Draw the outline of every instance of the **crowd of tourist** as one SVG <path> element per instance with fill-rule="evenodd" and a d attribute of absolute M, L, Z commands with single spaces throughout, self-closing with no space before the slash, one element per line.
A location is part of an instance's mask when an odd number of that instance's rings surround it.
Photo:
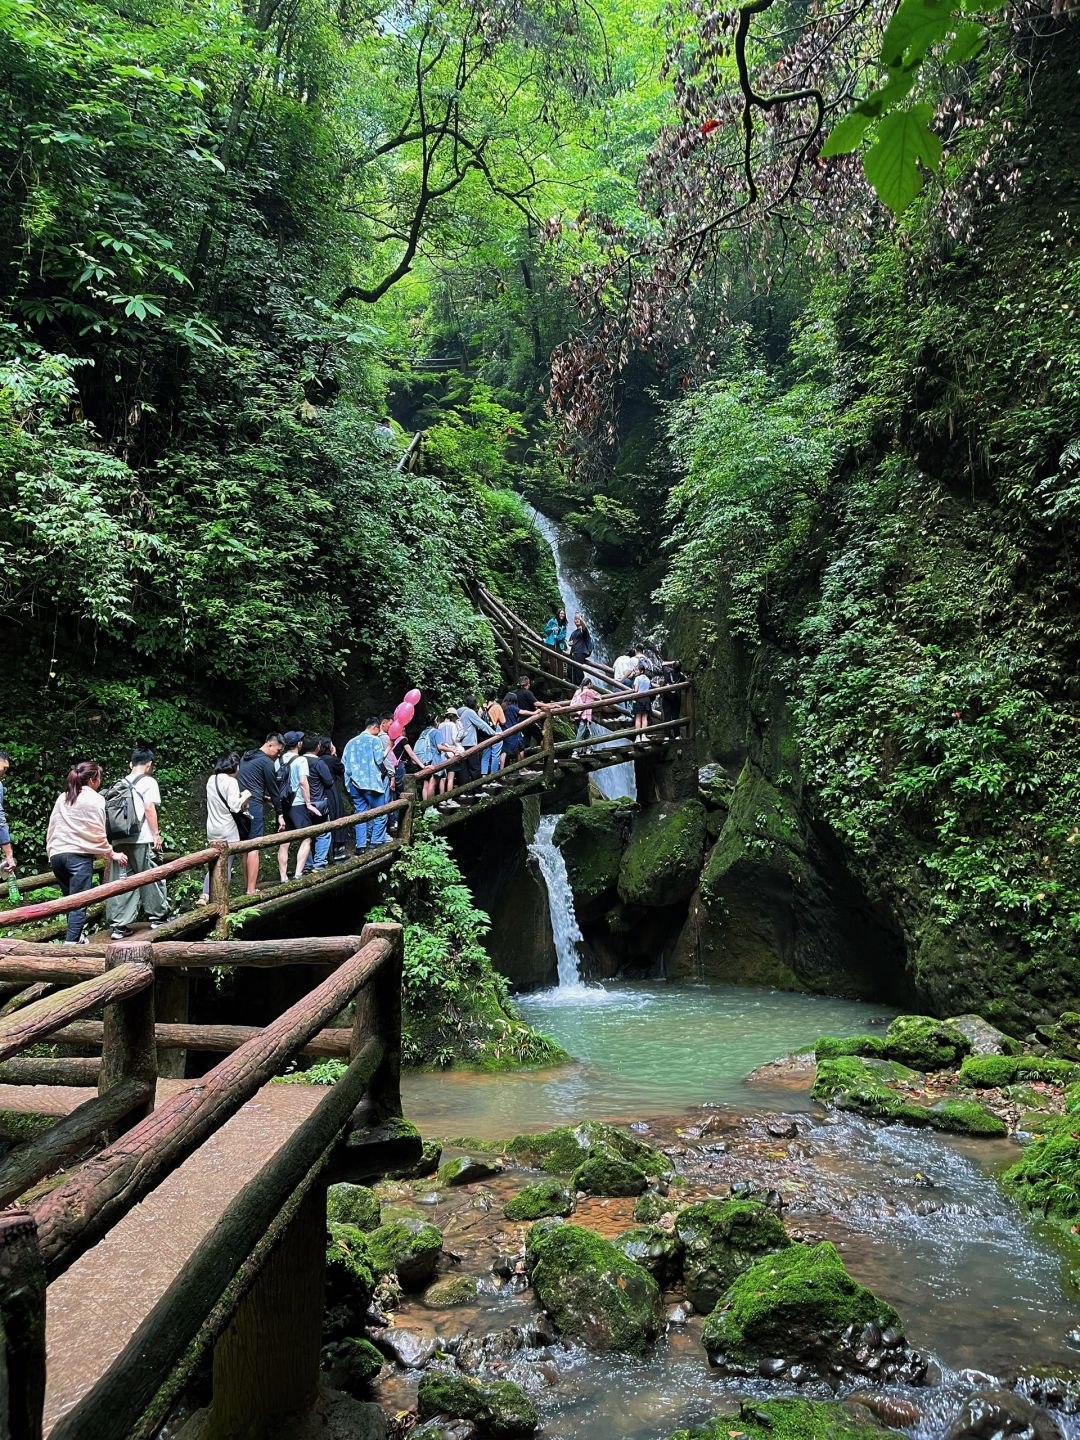
<path fill-rule="evenodd" d="M 400 818 L 392 803 L 403 796 L 410 767 L 417 776 L 423 800 L 447 810 L 460 809 L 454 787 L 482 781 L 466 798 L 478 798 L 500 787 L 502 770 L 541 743 L 545 714 L 567 709 L 577 718 L 577 743 L 588 744 L 597 736 L 592 709 L 611 698 L 611 689 L 598 690 L 583 668 L 592 652 L 591 636 L 580 614 L 568 634 L 565 611 L 554 612 L 544 633 L 574 661 L 576 691 L 568 702 L 539 701 L 527 674 L 503 694 L 490 688 L 481 700 L 472 694 L 438 714 L 412 742 L 390 715 L 373 715 L 339 754 L 331 736 L 291 730 L 270 733 L 259 747 L 222 754 L 205 784 L 207 840 L 234 843 L 275 833 L 282 837 L 276 853 L 279 882 L 301 876 L 348 858 L 348 832 L 352 831 L 355 855 L 384 844 Z M 151 872 L 162 862 L 161 794 L 152 750 L 141 746 L 131 752 L 128 772 L 103 791 L 104 770 L 96 761 L 75 764 L 53 806 L 45 837 L 49 863 L 64 896 L 90 890 L 96 863 L 109 867 L 108 880 Z M 644 743 L 653 703 L 650 690 L 685 679 L 677 662 L 652 662 L 637 648 L 617 658 L 612 671 L 634 718 L 635 743 Z M 141 915 L 154 930 L 168 922 L 169 910 L 165 881 L 150 879 L 139 888 L 108 898 L 104 915 L 114 941 L 130 936 Z M 3 782 L 11 763 L 8 753 L 0 749 L 0 870 L 13 875 L 15 860 L 5 809 Z M 256 893 L 262 846 L 242 852 L 245 893 Z M 86 909 L 68 911 L 66 940 L 85 944 Z M 357 822 L 315 835 L 289 835 L 347 815 L 346 796 Z M 679 695 L 661 695 L 664 719 L 679 717 Z"/>

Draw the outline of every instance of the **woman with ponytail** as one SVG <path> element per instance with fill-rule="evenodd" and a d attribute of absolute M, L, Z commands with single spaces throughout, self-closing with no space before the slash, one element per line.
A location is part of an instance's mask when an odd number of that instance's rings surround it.
<path fill-rule="evenodd" d="M 106 810 L 104 798 L 99 793 L 103 777 L 102 767 L 95 762 L 81 762 L 69 771 L 65 791 L 57 797 L 48 823 L 47 850 L 50 865 L 65 896 L 91 889 L 94 860 L 101 857 L 126 867 L 127 857 L 114 850 L 106 834 Z M 68 943 L 88 944 L 83 932 L 87 913 L 85 908 L 68 912 L 66 939 Z"/>

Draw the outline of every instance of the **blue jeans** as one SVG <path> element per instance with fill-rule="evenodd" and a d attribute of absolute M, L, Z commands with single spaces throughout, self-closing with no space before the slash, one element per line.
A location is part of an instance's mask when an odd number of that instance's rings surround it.
<path fill-rule="evenodd" d="M 482 775 L 496 774 L 499 768 L 498 762 L 503 750 L 503 741 L 497 741 L 482 752 L 481 759 L 481 771 Z"/>
<path fill-rule="evenodd" d="M 330 851 L 333 838 L 333 832 L 329 832 L 316 837 L 313 842 L 311 855 L 304 871 L 326 868 L 328 864 Z"/>
<path fill-rule="evenodd" d="M 94 855 L 67 853 L 50 857 L 50 864 L 64 896 L 88 891 L 92 886 Z M 79 940 L 85 925 L 87 912 L 84 907 L 67 913 L 66 941 L 71 944 Z"/>
<path fill-rule="evenodd" d="M 369 843 L 368 830 L 371 830 L 370 845 L 375 846 L 385 843 L 387 831 L 387 816 L 380 816 L 369 824 L 361 823 L 356 826 L 356 849 L 361 850 L 368 848 Z M 358 815 L 380 807 L 384 804 L 384 791 L 361 790 L 349 782 L 347 786 L 355 811 Z"/>

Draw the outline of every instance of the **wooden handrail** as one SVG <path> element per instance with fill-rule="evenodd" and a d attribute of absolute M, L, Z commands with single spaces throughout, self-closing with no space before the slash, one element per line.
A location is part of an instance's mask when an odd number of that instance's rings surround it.
<path fill-rule="evenodd" d="M 13 925 L 56 916 L 86 907 L 91 900 L 95 903 L 139 889 L 148 884 L 164 880 L 208 864 L 219 857 L 220 847 L 214 846 L 109 883 L 94 887 L 90 890 L 0 912 L 0 927 L 9 928 Z"/>
<path fill-rule="evenodd" d="M 337 965 L 360 949 L 360 936 L 316 936 L 282 940 L 162 941 L 154 943 L 154 962 L 157 969 L 195 969 L 226 966 L 241 968 L 275 968 L 288 965 Z M 80 945 L 56 945 L 43 958 L 40 944 L 32 941 L 0 939 L 0 982 L 9 980 L 65 983 L 90 978 L 103 972 L 105 964 Z"/>
<path fill-rule="evenodd" d="M 0 1061 L 5 1060 L 31 1044 L 46 1038 L 70 1023 L 80 1019 L 105 1005 L 138 993 L 153 986 L 153 972 L 150 966 L 136 963 L 118 965 L 95 978 L 78 983 L 26 1006 L 0 1021 Z"/>
<path fill-rule="evenodd" d="M 161 1049 L 187 1049 L 204 1052 L 231 1053 L 261 1034 L 261 1029 L 256 1026 L 159 1022 L 155 1027 L 155 1042 Z M 349 1031 L 344 1029 L 321 1029 L 297 1053 L 320 1058 L 340 1057 L 349 1054 Z M 77 1021 L 55 1034 L 53 1038 L 58 1043 L 101 1048 L 104 1040 L 103 1021 Z"/>
<path fill-rule="evenodd" d="M 315 837 L 341 829 L 347 829 L 402 810 L 408 806 L 408 800 L 403 798 L 389 802 L 383 805 L 361 813 L 354 813 L 294 830 L 286 830 L 244 840 L 224 842 L 228 845 L 227 853 L 231 855 L 243 854 L 265 848 L 273 848 L 284 844 Z"/>
<path fill-rule="evenodd" d="M 370 926 L 368 942 L 315 989 L 187 1089 L 170 1098 L 126 1134 L 83 1165 L 74 1175 L 29 1207 L 38 1225 L 41 1254 L 50 1279 L 63 1272 L 247 1101 L 317 1034 L 397 953 L 399 961 L 402 936 L 400 926 Z"/>
<path fill-rule="evenodd" d="M 421 447 L 423 431 L 416 431 L 398 462 L 396 467 L 396 472 L 400 473 L 405 470 L 412 470 Z"/>

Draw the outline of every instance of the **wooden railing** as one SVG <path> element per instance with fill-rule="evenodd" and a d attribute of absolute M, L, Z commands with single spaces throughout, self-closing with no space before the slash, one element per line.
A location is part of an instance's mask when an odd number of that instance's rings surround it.
<path fill-rule="evenodd" d="M 549 681 L 572 691 L 577 689 L 577 682 L 571 677 L 574 669 L 583 673 L 606 690 L 616 686 L 612 666 L 593 659 L 576 660 L 568 652 L 549 645 L 541 635 L 507 607 L 482 584 L 476 584 L 476 601 L 479 609 L 491 622 L 496 645 L 514 672 L 514 678 L 538 667 Z"/>
<path fill-rule="evenodd" d="M 412 472 L 418 463 L 422 447 L 423 432 L 416 431 L 395 467 L 398 473 L 405 472 Z"/>
<path fill-rule="evenodd" d="M 45 1354 L 45 1286 L 70 1267 L 292 1060 L 329 1034 L 348 1068 L 250 1185 L 246 1185 L 97 1385 L 52 1427 L 52 1439 L 127 1437 L 225 1293 L 240 1260 L 254 1252 L 304 1178 L 318 1175 L 364 1099 L 366 1124 L 401 1114 L 399 1086 L 402 931 L 397 925 L 368 925 L 361 936 L 267 944 L 235 941 L 219 945 L 117 944 L 100 961 L 63 954 L 47 958 L 51 975 L 68 974 L 71 984 L 0 1023 L 0 1058 L 45 1039 L 72 1042 L 87 1022 L 96 1026 L 98 1093 L 39 1137 L 18 1147 L 0 1163 L 0 1205 L 7 1205 L 105 1135 L 109 1141 L 51 1189 L 0 1217 L 0 1343 L 7 1346 L 8 1412 L 0 1415 L 0 1433 L 40 1437 Z M 232 1051 L 201 1078 L 154 1108 L 157 1049 L 170 1041 L 154 1023 L 153 984 L 155 967 L 328 963 L 336 966 L 324 981 L 265 1028 L 185 1027 L 184 1045 L 200 1030 L 215 1050 Z M 0 978 L 22 978 L 31 956 L 10 940 L 0 952 Z M 325 1030 L 329 1022 L 354 1001 L 356 1013 L 350 1030 Z M 22 1321 L 14 1335 L 6 1322 L 17 1311 Z M 88 1022 L 84 1018 L 104 1006 L 104 1021 Z M 102 972 L 86 979 L 85 969 L 100 964 Z M 31 1419 L 5 1431 L 13 1416 Z"/>

